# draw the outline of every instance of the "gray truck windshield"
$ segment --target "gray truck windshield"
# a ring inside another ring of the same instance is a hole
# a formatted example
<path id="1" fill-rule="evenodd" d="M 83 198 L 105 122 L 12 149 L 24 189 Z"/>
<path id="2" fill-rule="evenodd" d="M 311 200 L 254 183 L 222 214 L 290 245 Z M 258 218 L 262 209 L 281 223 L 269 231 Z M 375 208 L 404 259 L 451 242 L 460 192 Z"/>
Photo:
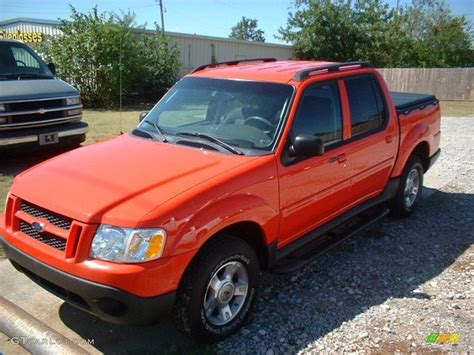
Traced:
<path id="1" fill-rule="evenodd" d="M 0 80 L 11 80 L 34 79 L 42 79 L 55 78 L 45 63 L 27 46 L 20 43 L 10 42 L 0 42 Z"/>
<path id="2" fill-rule="evenodd" d="M 235 147 L 270 150 L 287 111 L 293 91 L 293 87 L 286 84 L 220 79 L 190 77 L 183 79 L 175 85 L 153 110 L 146 117 L 145 121 L 154 122 L 164 134 L 192 137 L 211 136 Z M 142 122 L 139 129 L 153 130 L 153 125 Z"/>

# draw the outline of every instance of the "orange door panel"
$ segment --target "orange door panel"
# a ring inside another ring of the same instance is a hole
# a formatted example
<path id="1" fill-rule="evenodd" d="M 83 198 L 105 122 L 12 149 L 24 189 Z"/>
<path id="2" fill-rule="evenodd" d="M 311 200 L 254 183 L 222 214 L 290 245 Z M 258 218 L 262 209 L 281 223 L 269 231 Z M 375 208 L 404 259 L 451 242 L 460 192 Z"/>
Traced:
<path id="1" fill-rule="evenodd" d="M 349 108 L 349 112 L 351 132 L 351 140 L 347 147 L 347 152 L 350 162 L 348 167 L 350 172 L 351 182 L 351 206 L 356 205 L 381 193 L 385 187 L 391 174 L 398 148 L 398 136 L 397 119 L 390 110 L 382 88 L 374 75 L 367 74 L 346 78 L 342 90 L 342 96 L 346 98 Z"/>
<path id="2" fill-rule="evenodd" d="M 350 181 L 347 169 L 347 162 L 339 162 L 337 157 L 345 155 L 345 147 L 340 147 L 327 152 L 322 156 L 309 159 L 289 167 L 280 166 L 280 193 L 281 219 L 280 236 L 278 246 L 283 246 L 327 221 L 340 212 L 350 201 Z"/>
<path id="3" fill-rule="evenodd" d="M 343 142 L 346 138 L 344 118 L 347 118 L 346 114 L 345 105 L 341 105 L 340 86 L 337 80 L 332 80 L 307 85 L 299 99 L 298 106 L 287 142 L 288 147 L 295 139 L 300 134 L 317 136 L 324 142 L 326 152 L 322 155 L 309 158 L 297 157 L 292 162 L 283 152 L 283 158 L 279 166 L 281 223 L 278 247 L 283 246 L 339 214 L 350 202 L 350 176 L 347 168 L 349 157 Z"/>
<path id="4" fill-rule="evenodd" d="M 397 149 L 395 141 L 388 143 L 385 139 L 388 133 L 383 131 L 351 143 L 349 148 L 351 180 L 351 185 L 352 204 L 355 205 L 365 200 L 380 194 L 385 187 L 392 170 Z"/>

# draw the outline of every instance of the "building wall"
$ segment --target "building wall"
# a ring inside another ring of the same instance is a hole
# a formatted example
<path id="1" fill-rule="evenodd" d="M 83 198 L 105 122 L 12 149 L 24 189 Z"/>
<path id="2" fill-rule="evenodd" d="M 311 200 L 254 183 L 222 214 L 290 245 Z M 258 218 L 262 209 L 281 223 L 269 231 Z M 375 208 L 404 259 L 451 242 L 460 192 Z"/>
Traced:
<path id="1" fill-rule="evenodd" d="M 170 32 L 165 32 L 171 43 L 178 47 L 180 54 L 180 63 L 179 76 L 182 76 L 200 65 L 214 62 L 253 58 L 272 57 L 281 60 L 286 60 L 294 57 L 294 51 L 292 46 L 236 40 L 225 38 Z M 49 36 L 59 35 L 62 33 L 56 28 L 58 21 L 43 21 L 46 23 L 39 23 L 23 21 L 8 24 L 8 20 L 6 25 L 0 24 L 0 29 L 8 33 L 13 33 L 17 31 L 23 32 L 41 32 Z M 150 33 L 154 33 L 154 31 L 146 31 Z"/>
<path id="2" fill-rule="evenodd" d="M 18 31 L 23 32 L 40 32 L 44 34 L 50 36 L 55 35 L 59 35 L 62 33 L 53 25 L 41 24 L 37 23 L 23 22 L 16 22 L 18 23 L 4 25 L 0 25 L 0 29 L 2 29 L 8 33 L 12 33 Z"/>
<path id="3" fill-rule="evenodd" d="M 286 60 L 294 58 L 294 52 L 292 46 L 287 46 L 253 42 L 225 39 L 215 37 L 197 36 L 175 33 L 166 33 L 171 42 L 178 47 L 180 54 L 180 64 L 181 62 L 180 74 L 183 75 L 200 65 L 215 62 L 221 62 L 242 59 L 271 57 L 280 60 Z"/>

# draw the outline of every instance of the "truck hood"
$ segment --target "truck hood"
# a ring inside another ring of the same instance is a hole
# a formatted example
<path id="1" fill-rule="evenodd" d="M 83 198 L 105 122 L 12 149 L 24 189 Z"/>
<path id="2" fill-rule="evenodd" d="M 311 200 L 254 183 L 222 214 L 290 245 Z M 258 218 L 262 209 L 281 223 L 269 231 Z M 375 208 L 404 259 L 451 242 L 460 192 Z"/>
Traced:
<path id="1" fill-rule="evenodd" d="M 14 80 L 0 81 L 0 101 L 6 101 L 44 99 L 56 97 L 65 97 L 79 94 L 78 90 L 69 84 L 59 79 L 36 79 L 32 80 Z"/>
<path id="2" fill-rule="evenodd" d="M 104 223 L 134 227 L 141 217 L 170 199 L 191 188 L 207 180 L 254 159 L 250 157 L 232 155 L 137 138 L 126 134 L 113 139 L 74 150 L 51 159 L 32 168 L 17 176 L 11 188 L 12 194 L 41 207 L 86 223 Z"/>

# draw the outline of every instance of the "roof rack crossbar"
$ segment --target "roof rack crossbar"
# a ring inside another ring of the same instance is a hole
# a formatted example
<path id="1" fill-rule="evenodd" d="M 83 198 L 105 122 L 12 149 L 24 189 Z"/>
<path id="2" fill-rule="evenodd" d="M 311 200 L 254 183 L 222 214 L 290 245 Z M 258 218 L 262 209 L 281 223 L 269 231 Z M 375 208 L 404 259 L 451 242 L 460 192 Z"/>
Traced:
<path id="1" fill-rule="evenodd" d="M 302 81 L 309 77 L 313 75 L 325 73 L 337 72 L 345 69 L 349 69 L 352 67 L 358 68 L 362 68 L 373 67 L 370 63 L 363 61 L 355 61 L 351 62 L 339 63 L 335 64 L 323 65 L 305 69 L 299 71 L 295 74 L 293 79 L 296 81 Z"/>
<path id="2" fill-rule="evenodd" d="M 203 70 L 207 68 L 214 68 L 223 65 L 231 66 L 233 65 L 237 65 L 241 63 L 250 62 L 275 62 L 278 60 L 275 58 L 255 58 L 251 59 L 245 59 L 230 61 L 215 63 L 211 63 L 203 65 L 200 66 L 194 69 L 191 73 L 194 73 Z"/>

